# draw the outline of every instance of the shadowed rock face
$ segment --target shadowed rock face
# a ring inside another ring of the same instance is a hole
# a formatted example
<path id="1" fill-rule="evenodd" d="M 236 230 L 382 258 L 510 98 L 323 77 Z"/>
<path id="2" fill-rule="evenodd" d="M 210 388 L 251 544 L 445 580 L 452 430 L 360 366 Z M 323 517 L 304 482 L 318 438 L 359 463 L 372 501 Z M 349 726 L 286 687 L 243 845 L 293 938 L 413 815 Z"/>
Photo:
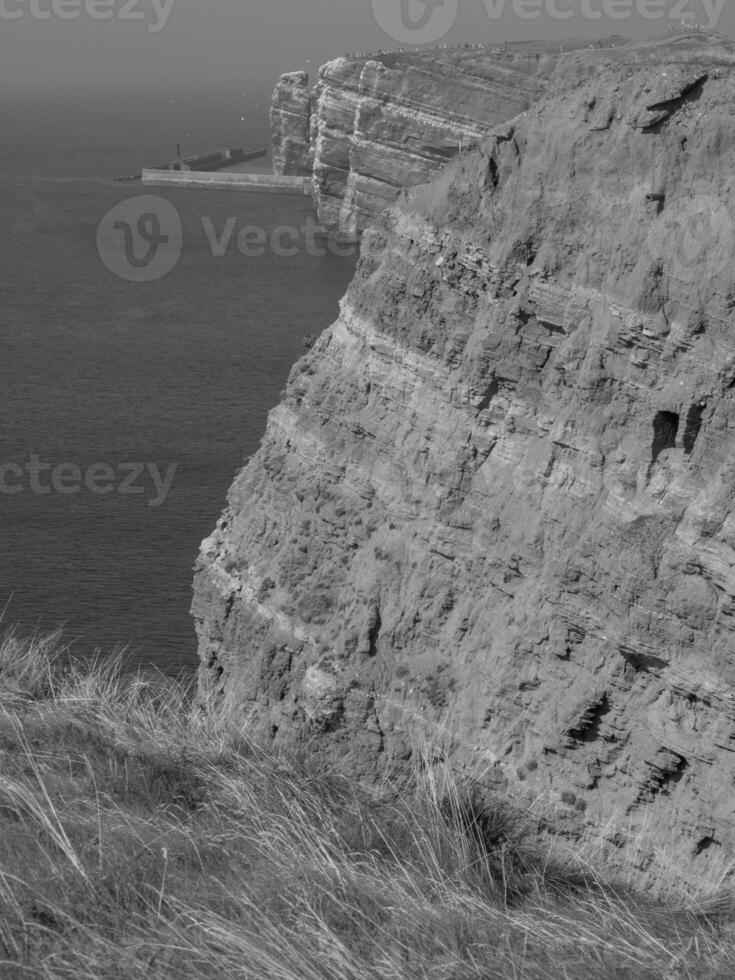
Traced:
<path id="1" fill-rule="evenodd" d="M 348 758 L 366 776 L 408 764 L 412 732 L 442 730 L 447 754 L 512 792 L 547 801 L 550 813 L 573 833 L 587 823 L 619 844 L 628 833 L 647 846 L 670 844 L 683 865 L 735 845 L 735 491 L 735 226 L 735 84 L 730 55 L 716 43 L 679 40 L 609 51 L 590 72 L 587 52 L 576 53 L 579 83 L 548 95 L 479 149 L 448 164 L 432 184 L 414 189 L 364 233 L 360 265 L 335 322 L 293 370 L 283 402 L 271 413 L 262 447 L 237 477 L 221 522 L 201 547 L 193 605 L 200 639 L 201 690 L 268 735 Z"/>

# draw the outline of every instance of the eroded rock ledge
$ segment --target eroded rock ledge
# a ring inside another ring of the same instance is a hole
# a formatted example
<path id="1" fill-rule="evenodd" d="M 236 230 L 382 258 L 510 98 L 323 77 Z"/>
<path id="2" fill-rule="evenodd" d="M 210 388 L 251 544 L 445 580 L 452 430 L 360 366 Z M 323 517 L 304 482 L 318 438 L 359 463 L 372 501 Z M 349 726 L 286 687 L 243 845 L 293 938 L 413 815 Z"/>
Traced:
<path id="1" fill-rule="evenodd" d="M 293 370 L 283 402 L 271 413 L 262 447 L 237 477 L 218 528 L 202 545 L 193 600 L 200 641 L 202 690 L 267 735 L 348 757 L 355 770 L 370 775 L 409 764 L 412 731 L 442 731 L 447 755 L 517 794 L 545 800 L 556 821 L 573 832 L 592 825 L 613 841 L 665 846 L 692 866 L 735 844 L 735 370 L 735 76 L 719 46 L 686 49 L 671 41 L 655 47 L 635 46 L 580 71 L 579 85 L 547 95 L 476 151 L 450 162 L 433 183 L 413 190 L 364 234 L 361 263 L 335 323 Z"/>

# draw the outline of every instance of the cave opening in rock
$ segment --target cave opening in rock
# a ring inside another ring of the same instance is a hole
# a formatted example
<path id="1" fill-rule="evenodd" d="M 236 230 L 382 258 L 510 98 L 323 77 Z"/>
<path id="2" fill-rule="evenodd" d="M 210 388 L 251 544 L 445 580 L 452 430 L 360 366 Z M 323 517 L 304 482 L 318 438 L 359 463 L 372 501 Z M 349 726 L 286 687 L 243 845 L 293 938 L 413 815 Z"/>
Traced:
<path id="1" fill-rule="evenodd" d="M 705 407 L 705 403 L 701 403 L 690 406 L 686 418 L 682 439 L 683 446 L 686 453 L 691 454 L 701 427 L 702 417 Z"/>
<path id="2" fill-rule="evenodd" d="M 678 414 L 667 411 L 660 411 L 656 413 L 653 422 L 653 432 L 652 459 L 654 463 L 661 452 L 667 449 L 675 447 L 677 434 L 679 425 L 679 418 Z"/>

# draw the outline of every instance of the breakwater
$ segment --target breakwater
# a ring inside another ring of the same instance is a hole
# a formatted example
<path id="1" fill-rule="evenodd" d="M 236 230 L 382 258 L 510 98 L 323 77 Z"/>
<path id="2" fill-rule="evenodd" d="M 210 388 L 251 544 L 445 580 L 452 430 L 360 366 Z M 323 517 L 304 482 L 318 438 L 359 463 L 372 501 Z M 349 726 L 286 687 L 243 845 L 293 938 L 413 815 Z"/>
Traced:
<path id="1" fill-rule="evenodd" d="M 149 186 L 169 186 L 187 188 L 237 191 L 242 192 L 292 194 L 303 196 L 311 196 L 312 180 L 307 177 L 278 176 L 270 174 L 230 172 L 173 171 L 150 168 L 142 170 L 142 184 Z"/>

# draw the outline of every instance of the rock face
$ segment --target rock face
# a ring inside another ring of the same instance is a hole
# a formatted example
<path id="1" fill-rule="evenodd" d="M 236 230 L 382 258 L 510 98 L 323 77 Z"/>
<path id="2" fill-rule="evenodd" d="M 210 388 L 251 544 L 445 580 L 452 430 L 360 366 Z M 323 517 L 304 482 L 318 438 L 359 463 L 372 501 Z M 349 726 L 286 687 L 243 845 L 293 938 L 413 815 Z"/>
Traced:
<path id="1" fill-rule="evenodd" d="M 273 165 L 274 175 L 312 176 L 313 168 L 313 154 L 310 142 L 310 128 L 311 104 L 308 89 L 308 76 L 304 71 L 282 75 L 273 94 L 271 110 L 271 134 Z"/>
<path id="2" fill-rule="evenodd" d="M 364 234 L 360 264 L 337 321 L 293 369 L 283 401 L 270 415 L 264 442 L 231 487 L 228 509 L 202 548 L 196 576 L 194 609 L 200 641 L 202 691 L 267 735 L 346 757 L 367 776 L 406 765 L 417 730 L 440 731 L 450 759 L 521 795 L 544 800 L 550 813 L 572 832 L 591 825 L 619 844 L 629 835 L 646 847 L 666 844 L 683 866 L 735 846 L 735 272 L 735 136 L 733 56 L 713 38 L 681 39 L 602 52 L 573 54 L 569 70 L 578 82 L 554 90 L 480 148 L 448 164 L 432 184 L 413 189 Z"/>
<path id="3" fill-rule="evenodd" d="M 305 73 L 284 74 L 275 89 L 271 113 L 274 171 L 281 174 L 314 174 L 316 204 L 321 222 L 353 236 L 407 187 L 426 182 L 459 151 L 474 148 L 498 125 L 521 113 L 542 94 L 560 56 L 559 46 L 527 44 L 504 48 L 463 48 L 409 53 L 383 53 L 357 57 L 342 57 L 322 67 L 314 90 L 308 93 Z"/>

